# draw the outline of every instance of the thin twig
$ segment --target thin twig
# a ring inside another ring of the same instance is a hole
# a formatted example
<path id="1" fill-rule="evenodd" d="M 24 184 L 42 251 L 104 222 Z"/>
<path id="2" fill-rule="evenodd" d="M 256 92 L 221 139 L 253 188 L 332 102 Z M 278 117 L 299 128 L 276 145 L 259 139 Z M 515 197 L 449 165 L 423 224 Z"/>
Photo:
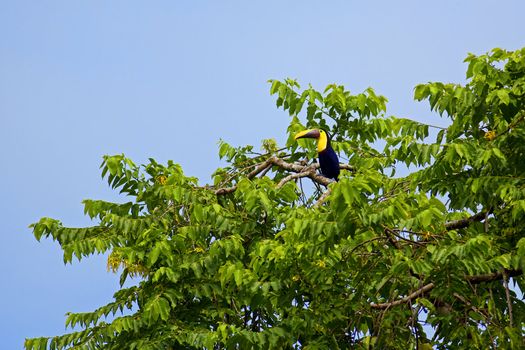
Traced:
<path id="1" fill-rule="evenodd" d="M 510 293 L 508 285 L 508 278 L 507 274 L 504 269 L 502 272 L 503 282 L 503 283 L 505 290 L 507 303 L 509 316 L 509 324 L 512 329 L 513 326 L 513 312 L 511 300 Z"/>
<path id="2" fill-rule="evenodd" d="M 509 124 L 509 125 L 506 130 L 503 131 L 498 134 L 494 137 L 494 139 L 499 137 L 509 132 L 520 122 L 525 119 L 525 113 L 523 110 L 520 114 L 520 116 L 516 118 L 516 120 Z"/>
<path id="3" fill-rule="evenodd" d="M 356 250 L 362 246 L 366 244 L 377 240 L 381 240 L 385 238 L 384 237 L 378 236 L 364 241 L 360 243 L 355 246 L 350 250 L 349 255 L 353 253 Z"/>
<path id="4" fill-rule="evenodd" d="M 486 318 L 487 321 L 489 321 L 490 317 L 485 310 L 482 310 L 478 308 L 465 298 L 457 293 L 458 292 L 454 292 L 453 295 L 454 297 L 458 299 L 462 302 L 468 306 L 474 311 L 482 315 Z"/>
<path id="5" fill-rule="evenodd" d="M 425 245 L 425 243 L 421 243 L 421 242 L 411 240 L 404 237 L 397 233 L 396 230 L 387 229 L 393 234 L 393 235 L 402 240 L 410 244 L 416 245 L 422 247 L 426 246 Z"/>
<path id="6" fill-rule="evenodd" d="M 260 174 L 260 176 L 261 178 L 265 176 L 269 171 L 270 169 L 271 171 L 272 166 L 270 165 L 266 167 Z"/>

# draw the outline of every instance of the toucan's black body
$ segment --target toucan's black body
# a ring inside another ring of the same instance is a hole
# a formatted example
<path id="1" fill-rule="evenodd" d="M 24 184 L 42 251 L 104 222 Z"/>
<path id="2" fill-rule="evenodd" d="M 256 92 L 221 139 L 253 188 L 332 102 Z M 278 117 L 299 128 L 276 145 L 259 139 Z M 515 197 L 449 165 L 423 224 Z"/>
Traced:
<path id="1" fill-rule="evenodd" d="M 332 148 L 330 144 L 330 138 L 329 134 L 325 131 L 321 129 L 310 129 L 299 132 L 295 135 L 295 139 L 304 138 L 313 138 L 317 139 L 317 147 L 320 166 L 321 172 L 325 177 L 335 179 L 337 182 L 340 171 L 338 156 Z"/>
<path id="2" fill-rule="evenodd" d="M 318 155 L 321 171 L 324 176 L 328 178 L 334 178 L 337 182 L 340 171 L 338 156 L 331 147 L 329 143 L 328 144 L 324 151 L 319 151 Z"/>

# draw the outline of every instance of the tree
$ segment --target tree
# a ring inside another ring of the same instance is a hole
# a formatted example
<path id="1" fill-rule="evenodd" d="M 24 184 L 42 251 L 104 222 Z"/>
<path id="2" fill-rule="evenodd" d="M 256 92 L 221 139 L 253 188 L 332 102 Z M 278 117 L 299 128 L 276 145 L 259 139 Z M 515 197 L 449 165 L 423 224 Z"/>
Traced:
<path id="1" fill-rule="evenodd" d="M 271 81 L 271 93 L 277 97 L 277 104 L 291 115 L 286 148 L 279 148 L 274 140 L 263 140 L 261 155 L 250 146 L 235 148 L 221 141 L 218 155 L 228 163 L 213 174 L 213 184 L 202 186 L 171 161 L 165 166 L 152 159 L 141 167 L 122 155 L 105 156 L 101 168 L 111 187 L 130 198 L 128 203 L 112 203 L 100 200 L 84 200 L 85 213 L 97 222 L 92 228 L 66 228 L 57 220 L 45 217 L 31 227 L 36 238 L 51 237 L 62 247 L 66 264 L 93 254 L 109 252 L 108 269 L 119 272 L 122 285 L 129 276 L 139 278 L 138 285 L 117 290 L 113 301 L 92 312 L 68 314 L 65 326 L 81 328 L 66 335 L 25 340 L 25 349 L 345 349 L 407 349 L 520 348 L 524 346 L 525 305 L 516 292 L 524 289 L 525 241 L 525 48 L 514 52 L 496 49 L 483 56 L 468 55 L 467 85 L 431 83 L 416 86 L 415 100 L 429 100 L 431 109 L 450 119 L 450 126 L 441 130 L 409 119 L 386 117 L 386 99 L 370 89 L 354 95 L 340 85 L 330 85 L 322 92 L 301 88 L 295 80 Z M 346 160 L 338 183 L 319 175 L 315 149 L 311 140 L 294 141 L 293 135 L 301 129 L 321 127 L 331 132 L 333 148 Z"/>

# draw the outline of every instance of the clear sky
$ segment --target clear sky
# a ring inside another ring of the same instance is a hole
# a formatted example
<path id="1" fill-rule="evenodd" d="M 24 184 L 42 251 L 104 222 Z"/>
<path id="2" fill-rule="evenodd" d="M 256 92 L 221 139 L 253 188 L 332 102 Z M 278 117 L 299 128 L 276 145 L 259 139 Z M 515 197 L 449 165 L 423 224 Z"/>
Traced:
<path id="1" fill-rule="evenodd" d="M 186 173 L 207 181 L 218 164 L 217 141 L 221 138 L 234 145 L 255 144 L 257 148 L 264 137 L 283 141 L 289 116 L 275 107 L 274 98 L 269 96 L 267 79 L 297 78 L 305 87 L 309 83 L 320 89 L 335 81 L 357 93 L 370 86 L 389 99 L 388 114 L 444 125 L 448 122 L 431 114 L 426 106 L 412 101 L 414 85 L 429 81 L 464 82 L 466 65 L 462 62 L 468 52 L 481 54 L 495 47 L 515 49 L 525 46 L 524 1 L 416 1 L 204 1 L 0 0 L 0 130 L 1 228 L 0 341 L 2 349 L 21 349 L 24 337 L 64 334 L 64 313 L 89 311 L 110 301 L 118 286 L 118 276 L 106 272 L 106 258 L 99 255 L 65 267 L 57 243 L 35 240 L 26 226 L 44 216 L 54 217 L 73 227 L 91 224 L 83 215 L 82 198 L 119 200 L 100 178 L 99 165 L 103 154 L 124 153 L 140 164 L 150 157 L 162 162 L 172 159 L 182 165 Z"/>

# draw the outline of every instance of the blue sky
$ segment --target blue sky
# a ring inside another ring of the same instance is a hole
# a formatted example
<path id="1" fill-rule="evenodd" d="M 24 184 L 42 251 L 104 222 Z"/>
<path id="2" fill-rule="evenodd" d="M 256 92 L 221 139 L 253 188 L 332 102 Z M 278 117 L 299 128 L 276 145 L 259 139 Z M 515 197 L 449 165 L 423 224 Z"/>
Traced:
<path id="1" fill-rule="evenodd" d="M 289 117 L 275 108 L 274 97 L 269 97 L 267 79 L 297 78 L 305 87 L 309 82 L 319 89 L 332 82 L 343 84 L 356 93 L 370 86 L 389 99 L 388 114 L 444 125 L 448 122 L 430 113 L 426 105 L 412 101 L 413 89 L 416 84 L 429 81 L 463 82 L 466 68 L 463 60 L 468 52 L 483 53 L 494 47 L 516 49 L 525 46 L 524 1 L 441 1 L 437 2 L 401 1 L 75 1 L 0 0 L 0 145 L 2 190 L 0 263 L 3 268 L 0 296 L 0 338 L 4 349 L 21 349 L 24 337 L 63 334 L 65 312 L 89 311 L 109 301 L 118 287 L 118 276 L 106 272 L 105 257 L 96 256 L 72 265 L 63 266 L 61 253 L 55 242 L 34 240 L 27 226 L 44 215 L 60 219 L 67 226 L 83 226 L 91 224 L 83 215 L 82 198 L 118 200 L 101 179 L 98 167 L 104 154 L 124 153 L 140 164 L 150 157 L 162 162 L 172 159 L 182 165 L 186 173 L 199 177 L 203 183 L 220 163 L 217 157 L 217 141 L 221 138 L 234 145 L 254 144 L 257 148 L 263 138 L 275 138 L 282 143 Z"/>

